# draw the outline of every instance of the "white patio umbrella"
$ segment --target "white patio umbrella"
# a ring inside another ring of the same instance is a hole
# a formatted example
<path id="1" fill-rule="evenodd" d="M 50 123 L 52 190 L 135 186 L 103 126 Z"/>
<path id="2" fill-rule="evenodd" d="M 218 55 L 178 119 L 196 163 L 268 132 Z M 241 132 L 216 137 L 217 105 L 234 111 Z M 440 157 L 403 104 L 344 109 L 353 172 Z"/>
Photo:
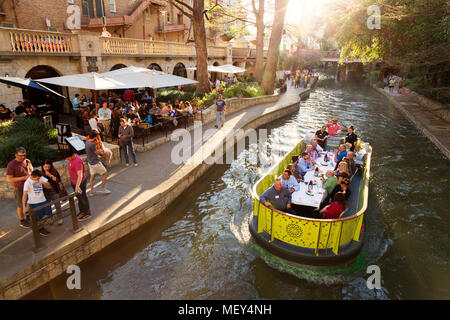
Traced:
<path id="1" fill-rule="evenodd" d="M 195 67 L 189 67 L 187 68 L 186 69 L 186 70 L 195 71 L 198 69 Z M 208 65 L 208 71 L 211 71 L 211 67 L 212 69 L 213 67 L 212 65 Z"/>
<path id="2" fill-rule="evenodd" d="M 115 89 L 128 88 L 125 84 L 118 81 L 114 79 L 109 78 L 101 74 L 93 72 L 91 73 L 79 74 L 64 76 L 41 79 L 36 81 L 46 83 L 63 86 L 95 90 L 111 90 Z"/>
<path id="3" fill-rule="evenodd" d="M 241 73 L 246 71 L 246 69 L 238 67 L 235 66 L 230 64 L 225 64 L 227 65 L 213 66 L 212 67 L 210 71 L 215 72 L 235 74 L 236 73 Z"/>
<path id="4" fill-rule="evenodd" d="M 126 85 L 122 88 L 140 88 L 147 87 L 155 89 L 176 86 L 186 85 L 198 83 L 197 81 L 162 72 L 157 70 L 153 70 L 131 66 L 113 71 L 102 73 L 105 77 L 110 78 Z"/>

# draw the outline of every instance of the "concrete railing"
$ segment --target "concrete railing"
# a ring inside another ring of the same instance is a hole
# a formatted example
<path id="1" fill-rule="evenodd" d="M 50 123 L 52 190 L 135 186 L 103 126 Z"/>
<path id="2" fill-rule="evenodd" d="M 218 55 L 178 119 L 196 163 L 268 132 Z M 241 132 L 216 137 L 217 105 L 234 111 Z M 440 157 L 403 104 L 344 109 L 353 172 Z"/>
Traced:
<path id="1" fill-rule="evenodd" d="M 4 28 L 0 28 L 0 51 L 6 52 L 23 53 L 71 54 L 79 51 L 78 41 L 76 39 L 77 35 L 69 33 L 50 32 L 22 29 Z"/>
<path id="2" fill-rule="evenodd" d="M 196 52 L 194 46 L 189 44 L 173 42 L 153 41 L 134 39 L 110 37 L 100 37 L 103 44 L 103 53 L 113 55 L 146 55 L 175 56 L 195 56 Z M 227 47 L 209 46 L 208 49 L 208 55 L 213 56 L 227 56 Z"/>
<path id="3" fill-rule="evenodd" d="M 225 114 L 228 115 L 242 110 L 246 108 L 260 104 L 272 103 L 278 101 L 280 94 L 271 95 L 249 98 L 233 98 L 225 99 L 226 103 L 226 110 Z M 195 113 L 195 120 L 202 120 L 204 124 L 209 123 L 216 120 L 216 111 L 215 113 L 216 105 L 214 104 L 209 107 L 201 112 Z"/>

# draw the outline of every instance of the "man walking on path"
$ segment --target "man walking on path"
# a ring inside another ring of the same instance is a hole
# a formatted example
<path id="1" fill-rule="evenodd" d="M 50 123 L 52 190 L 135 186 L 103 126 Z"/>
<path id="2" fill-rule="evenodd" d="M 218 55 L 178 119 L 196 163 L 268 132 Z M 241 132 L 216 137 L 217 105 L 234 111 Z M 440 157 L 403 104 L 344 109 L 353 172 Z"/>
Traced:
<path id="1" fill-rule="evenodd" d="M 68 160 L 68 169 L 71 181 L 72 187 L 74 188 L 78 202 L 79 212 L 78 217 L 78 221 L 82 221 L 87 219 L 91 217 L 90 207 L 89 202 L 86 191 L 87 184 L 87 180 L 84 169 L 84 165 L 82 159 L 73 150 L 69 150 L 66 160 Z"/>
<path id="2" fill-rule="evenodd" d="M 14 189 L 14 192 L 17 205 L 17 214 L 20 221 L 20 226 L 26 228 L 30 228 L 31 224 L 28 219 L 25 219 L 23 209 L 23 204 L 22 200 L 23 196 L 23 190 L 25 181 L 29 178 L 30 175 L 33 170 L 33 167 L 30 160 L 26 158 L 26 152 L 25 148 L 20 147 L 16 149 L 15 158 L 7 164 L 6 175 L 7 181 L 11 183 Z"/>
<path id="3" fill-rule="evenodd" d="M 222 127 L 225 121 L 224 115 L 226 107 L 226 103 L 221 94 L 219 94 L 216 103 L 216 122 L 215 127 L 217 128 Z"/>
<path id="4" fill-rule="evenodd" d="M 120 121 L 119 133 L 119 137 L 124 154 L 127 168 L 129 166 L 128 149 L 131 154 L 134 165 L 136 167 L 138 166 L 135 153 L 134 154 L 132 139 L 134 135 L 134 131 L 131 125 L 127 124 L 126 120 L 122 118 Z"/>
<path id="5" fill-rule="evenodd" d="M 94 184 L 96 174 L 102 175 L 102 180 L 101 191 L 98 191 L 98 193 L 105 194 L 109 194 L 112 192 L 105 188 L 106 182 L 108 176 L 108 172 L 100 160 L 98 156 L 104 156 L 104 152 L 100 149 L 94 144 L 94 140 L 98 137 L 98 133 L 94 130 L 89 133 L 89 140 L 86 141 L 85 146 L 88 164 L 90 171 L 90 184 L 91 188 L 90 195 L 93 196 L 96 194 Z"/>

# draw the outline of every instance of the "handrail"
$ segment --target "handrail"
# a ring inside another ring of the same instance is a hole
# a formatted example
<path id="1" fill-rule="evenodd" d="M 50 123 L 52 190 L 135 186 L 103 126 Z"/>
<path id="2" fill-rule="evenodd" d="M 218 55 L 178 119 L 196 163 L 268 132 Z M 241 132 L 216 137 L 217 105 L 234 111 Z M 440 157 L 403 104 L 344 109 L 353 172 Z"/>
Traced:
<path id="1" fill-rule="evenodd" d="M 77 196 L 75 192 L 68 195 L 49 202 L 45 204 L 27 211 L 25 213 L 30 214 L 33 235 L 35 247 L 34 249 L 35 253 L 43 248 L 40 237 L 39 232 L 39 227 L 44 224 L 48 220 L 54 218 L 54 214 L 49 216 L 45 216 L 38 222 L 36 216 L 36 211 L 40 210 L 46 207 L 51 206 L 64 201 L 69 200 L 70 214 L 72 218 L 73 232 L 75 233 L 79 232 L 82 228 L 79 228 L 76 212 L 74 197 Z M 62 218 L 68 216 L 67 214 L 60 214 L 59 217 Z"/>

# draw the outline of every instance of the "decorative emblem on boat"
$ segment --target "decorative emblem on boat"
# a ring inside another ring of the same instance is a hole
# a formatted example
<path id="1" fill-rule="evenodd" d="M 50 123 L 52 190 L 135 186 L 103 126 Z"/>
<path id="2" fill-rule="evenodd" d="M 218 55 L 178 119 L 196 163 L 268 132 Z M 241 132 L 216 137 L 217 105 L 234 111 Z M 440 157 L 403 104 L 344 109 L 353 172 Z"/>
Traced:
<path id="1" fill-rule="evenodd" d="M 301 227 L 295 224 L 290 224 L 286 227 L 286 231 L 290 237 L 297 238 L 301 236 L 303 231 L 302 231 Z"/>

